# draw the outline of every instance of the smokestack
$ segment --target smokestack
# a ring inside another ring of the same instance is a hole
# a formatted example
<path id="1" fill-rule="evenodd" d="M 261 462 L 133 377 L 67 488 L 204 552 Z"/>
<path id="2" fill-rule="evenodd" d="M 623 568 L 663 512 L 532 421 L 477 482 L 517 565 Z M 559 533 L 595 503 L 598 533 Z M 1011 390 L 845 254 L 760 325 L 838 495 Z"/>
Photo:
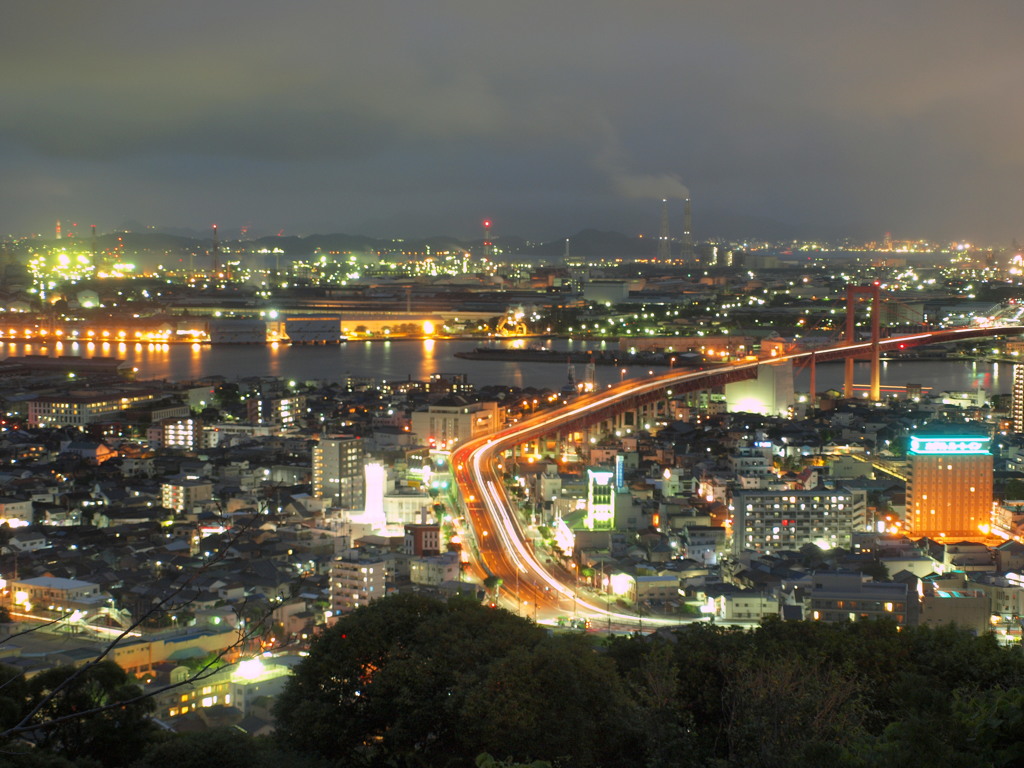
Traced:
<path id="1" fill-rule="evenodd" d="M 93 267 L 96 272 L 100 271 L 101 266 L 99 256 L 97 233 L 95 224 L 90 225 L 91 231 L 91 254 Z"/>
<path id="2" fill-rule="evenodd" d="M 216 275 L 220 268 L 218 227 L 214 223 L 213 228 L 212 262 L 212 270 L 214 275 Z"/>
<path id="3" fill-rule="evenodd" d="M 488 219 L 482 221 L 484 238 L 483 241 L 483 253 L 485 257 L 492 256 L 494 251 L 491 236 L 492 221 Z"/>
<path id="4" fill-rule="evenodd" d="M 691 202 L 688 196 L 684 201 L 684 215 L 683 232 L 682 255 L 684 261 L 692 262 L 694 258 L 694 251 L 692 233 L 692 225 Z"/>
<path id="5" fill-rule="evenodd" d="M 670 257 L 669 222 L 667 199 L 662 199 L 662 206 L 661 224 L 657 256 L 659 261 L 668 261 Z"/>

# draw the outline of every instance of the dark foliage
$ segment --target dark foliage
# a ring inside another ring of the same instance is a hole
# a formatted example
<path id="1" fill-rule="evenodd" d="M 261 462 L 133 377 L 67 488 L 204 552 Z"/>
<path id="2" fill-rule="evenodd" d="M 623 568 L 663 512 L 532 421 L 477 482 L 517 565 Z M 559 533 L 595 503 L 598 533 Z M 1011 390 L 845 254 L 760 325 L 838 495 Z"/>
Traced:
<path id="1" fill-rule="evenodd" d="M 277 703 L 278 733 L 274 740 L 254 739 L 232 729 L 184 736 L 159 735 L 147 726 L 145 706 L 103 707 L 131 696 L 134 688 L 114 665 L 95 667 L 50 701 L 45 696 L 67 678 L 68 670 L 55 670 L 25 681 L 12 673 L 0 678 L 0 724 L 13 725 L 41 701 L 52 726 L 33 734 L 39 745 L 29 751 L 13 741 L 0 751 L 0 766 L 188 766 L 197 765 L 340 768 L 551 765 L 557 768 L 696 768 L 700 766 L 763 768 L 828 765 L 832 768 L 915 768 L 919 765 L 1006 768 L 1024 765 L 1024 654 L 998 646 L 992 637 L 974 637 L 955 628 L 899 628 L 883 621 L 839 625 L 769 621 L 752 632 L 697 623 L 652 636 L 603 639 L 581 634 L 551 635 L 524 619 L 465 600 L 442 603 L 415 595 L 385 599 L 343 618 L 317 641 Z"/>

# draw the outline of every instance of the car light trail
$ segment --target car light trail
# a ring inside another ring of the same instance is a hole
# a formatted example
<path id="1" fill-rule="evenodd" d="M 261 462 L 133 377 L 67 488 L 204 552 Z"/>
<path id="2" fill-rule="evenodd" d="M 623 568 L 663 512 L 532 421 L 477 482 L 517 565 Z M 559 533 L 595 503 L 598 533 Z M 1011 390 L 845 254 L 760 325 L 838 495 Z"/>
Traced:
<path id="1" fill-rule="evenodd" d="M 755 373 L 759 365 L 790 361 L 795 363 L 809 361 L 815 355 L 818 361 L 856 356 L 873 350 L 871 341 L 837 345 L 819 350 L 787 354 L 761 360 L 743 360 L 696 371 L 682 372 L 674 370 L 644 379 L 625 381 L 605 391 L 586 394 L 557 410 L 536 415 L 487 437 L 470 441 L 456 449 L 450 457 L 454 477 L 465 503 L 467 527 L 474 532 L 479 570 L 500 577 L 506 583 L 517 582 L 517 598 L 522 604 L 524 595 L 536 605 L 542 600 L 553 601 L 556 608 L 559 599 L 572 597 L 578 609 L 605 620 L 632 623 L 645 620 L 651 625 L 677 624 L 679 620 L 653 617 L 642 619 L 637 615 L 618 612 L 579 597 L 575 585 L 560 580 L 539 561 L 520 525 L 515 508 L 505 492 L 496 465 L 501 454 L 521 444 L 592 417 L 639 396 L 652 395 L 673 386 L 699 384 L 725 374 L 738 376 Z M 878 340 L 877 350 L 884 352 L 914 346 L 986 336 L 1023 334 L 1023 326 L 947 329 Z"/>

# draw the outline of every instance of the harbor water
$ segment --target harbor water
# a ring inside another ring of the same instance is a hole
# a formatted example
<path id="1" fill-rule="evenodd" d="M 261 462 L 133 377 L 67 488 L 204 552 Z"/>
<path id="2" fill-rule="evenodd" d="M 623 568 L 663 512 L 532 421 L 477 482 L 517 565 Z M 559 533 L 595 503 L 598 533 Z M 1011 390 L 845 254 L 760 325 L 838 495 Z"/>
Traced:
<path id="1" fill-rule="evenodd" d="M 142 344 L 110 342 L 87 342 L 67 343 L 9 342 L 0 346 L 0 358 L 31 354 L 117 357 L 136 369 L 136 379 L 186 381 L 217 375 L 232 379 L 254 376 L 283 377 L 298 380 L 340 381 L 350 376 L 392 380 L 423 380 L 435 373 L 463 373 L 477 386 L 492 384 L 559 389 L 569 381 L 569 363 L 523 362 L 500 360 L 471 360 L 454 357 L 457 352 L 469 352 L 484 343 L 477 340 L 427 340 L 349 342 L 328 346 Z M 884 361 L 881 367 L 882 388 L 895 392 L 908 385 L 922 385 L 926 392 L 983 390 L 990 394 L 1008 393 L 1012 386 L 1013 364 L 958 360 Z M 600 386 L 664 371 L 664 367 L 652 369 L 635 365 L 624 369 L 617 366 L 596 366 L 595 381 Z M 562 339 L 543 340 L 531 339 L 528 344 L 568 352 L 618 348 L 616 342 L 591 342 Z M 842 389 L 843 369 L 842 363 L 817 365 L 817 390 Z M 855 364 L 855 378 L 858 388 L 867 388 L 870 368 L 866 362 Z M 795 371 L 796 391 L 806 391 L 809 385 L 809 370 Z M 523 340 L 490 342 L 490 346 L 502 347 L 523 346 Z M 572 366 L 576 380 L 582 380 L 586 373 L 583 363 Z"/>

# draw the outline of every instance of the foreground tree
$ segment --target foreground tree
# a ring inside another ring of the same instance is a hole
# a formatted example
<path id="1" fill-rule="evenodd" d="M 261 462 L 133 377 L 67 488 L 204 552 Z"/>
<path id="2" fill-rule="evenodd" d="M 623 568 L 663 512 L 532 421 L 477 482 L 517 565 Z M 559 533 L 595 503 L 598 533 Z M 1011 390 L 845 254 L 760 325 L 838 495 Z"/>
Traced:
<path id="1" fill-rule="evenodd" d="M 327 761 L 313 761 L 309 757 L 281 751 L 273 740 L 261 737 L 254 738 L 234 728 L 222 728 L 208 731 L 178 735 L 151 746 L 141 759 L 132 764 L 132 768 L 163 768 L 170 766 L 177 768 L 264 768 L 327 768 Z"/>
<path id="2" fill-rule="evenodd" d="M 59 667 L 42 672 L 27 682 L 27 710 L 36 712 L 35 719 L 41 724 L 38 729 L 25 732 L 25 736 L 39 747 L 56 751 L 72 759 L 93 758 L 108 766 L 124 766 L 136 759 L 152 736 L 155 727 L 148 716 L 152 709 L 152 701 L 141 696 L 141 691 L 118 665 L 111 661 L 103 661 L 84 671 L 69 667 Z"/>
<path id="3" fill-rule="evenodd" d="M 457 735 L 465 752 L 486 751 L 522 761 L 540 759 L 584 768 L 602 765 L 628 766 L 637 764 L 643 753 L 638 709 L 623 685 L 611 660 L 595 652 L 588 637 L 571 634 L 546 638 L 532 648 L 520 648 L 493 663 L 485 680 L 468 693 L 460 719 L 462 725 Z"/>
<path id="4" fill-rule="evenodd" d="M 543 630 L 507 612 L 486 608 L 471 600 L 451 600 L 448 604 L 414 595 L 398 595 L 372 604 L 342 618 L 316 642 L 277 702 L 278 732 L 284 744 L 294 749 L 340 761 L 360 759 L 370 764 L 403 763 L 414 754 L 421 765 L 468 765 L 487 745 L 469 751 L 462 746 L 458 735 L 463 726 L 466 696 L 486 677 L 493 660 L 503 658 L 516 649 L 533 649 L 546 635 Z M 474 716 L 488 717 L 484 710 Z"/>

